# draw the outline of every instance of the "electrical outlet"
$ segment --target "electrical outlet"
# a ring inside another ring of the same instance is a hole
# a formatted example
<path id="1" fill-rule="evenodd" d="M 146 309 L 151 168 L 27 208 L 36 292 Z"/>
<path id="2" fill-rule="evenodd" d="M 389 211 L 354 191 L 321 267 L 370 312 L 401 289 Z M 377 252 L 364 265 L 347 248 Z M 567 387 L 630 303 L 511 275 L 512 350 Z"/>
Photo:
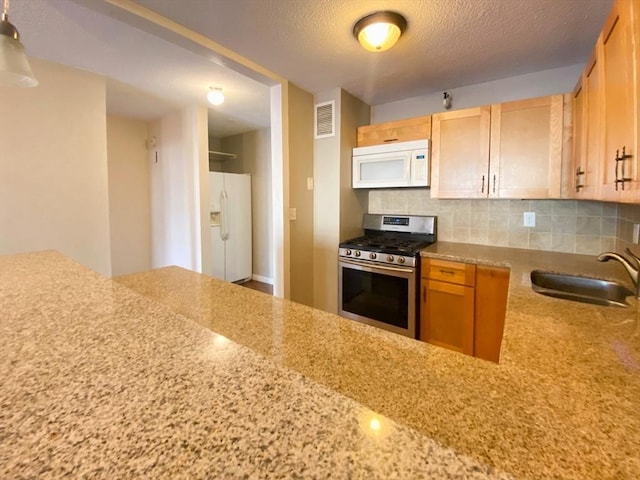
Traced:
<path id="1" fill-rule="evenodd" d="M 290 208 L 289 211 L 289 220 L 296 220 L 297 218 L 297 209 L 295 208 Z"/>
<path id="2" fill-rule="evenodd" d="M 314 181 L 313 177 L 307 177 L 307 190 L 312 191 L 314 187 Z"/>
<path id="3" fill-rule="evenodd" d="M 525 227 L 535 227 L 536 223 L 535 218 L 535 212 L 524 212 L 524 214 L 523 223 Z"/>
<path id="4" fill-rule="evenodd" d="M 633 227 L 633 234 L 632 243 L 637 244 L 639 244 L 640 242 L 640 224 L 634 224 Z"/>

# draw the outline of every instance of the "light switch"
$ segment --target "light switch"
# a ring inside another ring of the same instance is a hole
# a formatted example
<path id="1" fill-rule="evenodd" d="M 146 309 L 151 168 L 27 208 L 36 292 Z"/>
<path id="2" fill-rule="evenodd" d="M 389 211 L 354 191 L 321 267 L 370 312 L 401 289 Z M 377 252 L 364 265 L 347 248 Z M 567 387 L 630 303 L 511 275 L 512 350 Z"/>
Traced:
<path id="1" fill-rule="evenodd" d="M 536 222 L 535 221 L 535 212 L 524 212 L 524 217 L 523 222 L 525 227 L 535 227 Z"/>
<path id="2" fill-rule="evenodd" d="M 314 184 L 313 177 L 307 177 L 307 190 L 313 190 L 314 186 Z"/>
<path id="3" fill-rule="evenodd" d="M 289 211 L 289 220 L 296 220 L 297 218 L 297 209 L 295 208 L 290 208 Z"/>

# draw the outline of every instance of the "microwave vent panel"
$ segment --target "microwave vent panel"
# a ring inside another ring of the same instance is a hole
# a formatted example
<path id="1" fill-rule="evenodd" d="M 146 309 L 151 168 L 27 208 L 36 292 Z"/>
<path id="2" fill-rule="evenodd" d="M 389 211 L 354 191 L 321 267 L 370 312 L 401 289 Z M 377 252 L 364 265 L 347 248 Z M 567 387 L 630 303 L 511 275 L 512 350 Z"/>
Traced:
<path id="1" fill-rule="evenodd" d="M 335 116 L 334 112 L 335 106 L 335 101 L 331 101 L 327 102 L 321 103 L 315 105 L 314 114 L 315 112 L 315 119 L 314 126 L 316 139 L 331 137 L 335 136 Z"/>

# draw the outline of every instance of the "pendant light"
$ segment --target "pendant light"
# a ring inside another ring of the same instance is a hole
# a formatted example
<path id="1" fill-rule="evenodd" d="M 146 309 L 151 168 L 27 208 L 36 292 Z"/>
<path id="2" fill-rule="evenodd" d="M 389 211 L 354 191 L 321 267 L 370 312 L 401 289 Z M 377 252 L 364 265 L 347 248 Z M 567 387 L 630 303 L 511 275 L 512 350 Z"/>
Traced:
<path id="1" fill-rule="evenodd" d="M 380 52 L 390 49 L 398 40 L 407 26 L 407 21 L 403 16 L 395 12 L 387 11 L 379 11 L 366 16 L 357 21 L 353 28 L 353 35 L 367 51 Z"/>
<path id="2" fill-rule="evenodd" d="M 37 86 L 38 82 L 33 75 L 26 56 L 24 52 L 24 48 L 19 39 L 19 34 L 15 26 L 9 22 L 8 18 L 9 0 L 4 0 L 4 8 L 0 24 L 0 86 L 33 87 Z"/>

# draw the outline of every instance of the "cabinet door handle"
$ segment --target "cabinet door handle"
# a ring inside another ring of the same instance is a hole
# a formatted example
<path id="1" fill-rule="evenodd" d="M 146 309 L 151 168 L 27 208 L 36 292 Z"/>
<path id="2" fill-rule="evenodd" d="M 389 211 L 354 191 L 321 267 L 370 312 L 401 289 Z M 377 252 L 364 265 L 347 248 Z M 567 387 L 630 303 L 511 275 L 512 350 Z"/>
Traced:
<path id="1" fill-rule="evenodd" d="M 620 181 L 618 177 L 619 177 L 619 150 L 616 150 L 615 165 L 615 179 L 614 184 L 615 182 L 615 189 L 617 192 L 618 188 L 618 184 Z"/>
<path id="2" fill-rule="evenodd" d="M 616 154 L 615 163 L 616 163 L 615 170 L 615 189 L 618 190 L 618 184 L 620 183 L 622 184 L 622 188 L 623 192 L 625 188 L 624 189 L 625 182 L 633 180 L 629 177 L 625 177 L 625 160 L 632 157 L 632 155 L 626 153 L 626 146 L 623 146 L 622 151 L 622 155 L 619 154 L 619 150 L 616 150 Z M 618 167 L 620 163 L 622 164 L 621 171 L 621 176 L 622 177 L 618 178 Z"/>
<path id="3" fill-rule="evenodd" d="M 576 191 L 578 194 L 583 187 L 584 187 L 584 184 L 581 184 L 580 181 L 580 176 L 585 174 L 585 172 L 581 170 L 581 167 L 577 167 L 576 172 Z"/>
<path id="4" fill-rule="evenodd" d="M 497 192 L 496 191 L 496 176 L 494 173 L 493 178 L 493 193 Z"/>
<path id="5" fill-rule="evenodd" d="M 485 183 L 485 175 L 483 175 L 482 178 L 482 180 L 481 193 L 484 193 Z"/>

